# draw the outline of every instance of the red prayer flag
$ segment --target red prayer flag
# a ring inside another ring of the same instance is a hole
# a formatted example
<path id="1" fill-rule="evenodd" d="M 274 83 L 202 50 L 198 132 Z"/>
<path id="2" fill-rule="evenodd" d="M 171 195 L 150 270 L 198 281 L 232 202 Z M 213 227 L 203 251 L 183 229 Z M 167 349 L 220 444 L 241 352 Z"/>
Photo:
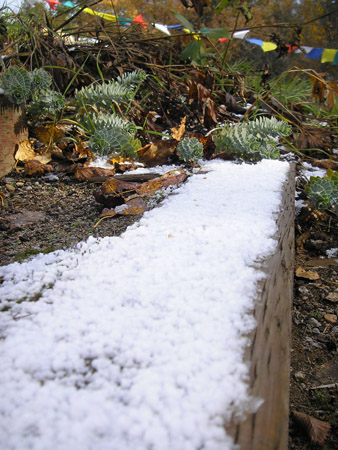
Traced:
<path id="1" fill-rule="evenodd" d="M 52 10 L 53 10 L 57 9 L 55 7 L 55 5 L 60 5 L 61 3 L 59 1 L 55 0 L 45 0 L 49 5 Z"/>
<path id="2" fill-rule="evenodd" d="M 286 44 L 286 46 L 288 49 L 288 53 L 291 53 L 300 47 L 296 46 L 291 46 L 290 44 Z"/>

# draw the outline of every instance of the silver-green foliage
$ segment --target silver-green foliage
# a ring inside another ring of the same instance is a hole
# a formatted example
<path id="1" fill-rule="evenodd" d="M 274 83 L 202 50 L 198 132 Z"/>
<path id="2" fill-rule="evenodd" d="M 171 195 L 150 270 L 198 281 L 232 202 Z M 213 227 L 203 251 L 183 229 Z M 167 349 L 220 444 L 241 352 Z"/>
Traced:
<path id="1" fill-rule="evenodd" d="M 34 117 L 35 116 L 43 117 L 50 116 L 55 116 L 59 115 L 64 108 L 66 101 L 65 97 L 60 93 L 53 90 L 48 91 L 42 91 L 33 95 L 33 100 L 30 104 L 28 110 L 30 114 Z"/>
<path id="2" fill-rule="evenodd" d="M 31 72 L 17 66 L 12 66 L 5 70 L 0 79 L 0 85 L 3 89 L 5 94 L 12 103 L 19 104 L 26 102 L 28 103 L 28 112 L 34 117 L 44 117 L 48 115 L 57 115 L 63 110 L 66 101 L 63 95 L 51 89 L 52 79 L 51 75 L 43 69 L 36 69 Z"/>
<path id="3" fill-rule="evenodd" d="M 98 129 L 109 128 L 107 129 L 115 128 L 119 128 L 131 134 L 136 133 L 137 129 L 136 125 L 130 122 L 123 119 L 115 113 L 107 113 L 101 112 L 98 114 L 88 115 L 83 115 L 80 119 L 81 125 L 90 133 L 94 133 Z"/>
<path id="4" fill-rule="evenodd" d="M 20 104 L 28 100 L 31 94 L 31 78 L 28 72 L 24 69 L 17 66 L 11 66 L 3 72 L 0 81 L 0 86 L 4 91 L 5 96 L 7 96 L 10 101 L 15 104 Z"/>
<path id="5" fill-rule="evenodd" d="M 329 170 L 326 177 L 323 178 L 319 177 L 311 177 L 309 183 L 306 188 L 307 197 L 310 202 L 316 209 L 321 210 L 331 210 L 338 215 L 338 173 L 331 170 Z"/>
<path id="6" fill-rule="evenodd" d="M 225 152 L 230 153 L 241 160 L 253 162 L 259 161 L 263 159 L 279 159 L 280 153 L 277 144 L 277 139 L 284 136 L 288 136 L 291 132 L 291 126 L 284 121 L 280 121 L 273 117 L 271 118 L 262 117 L 252 121 L 233 125 L 227 124 L 222 127 L 218 133 L 213 138 L 216 148 L 216 153 Z"/>
<path id="7" fill-rule="evenodd" d="M 186 162 L 193 162 L 199 160 L 203 155 L 203 147 L 202 143 L 197 140 L 199 139 L 193 138 L 184 138 L 178 145 L 176 150 L 178 155 L 180 159 Z"/>
<path id="8" fill-rule="evenodd" d="M 31 79 L 31 90 L 33 94 L 36 93 L 43 91 L 49 90 L 51 88 L 52 80 L 52 76 L 47 72 L 43 69 L 39 68 L 41 69 L 36 69 L 31 72 L 29 72 L 29 75 Z"/>
<path id="9" fill-rule="evenodd" d="M 146 80 L 147 76 L 145 72 L 140 70 L 136 70 L 128 73 L 123 73 L 122 75 L 117 77 L 116 82 L 121 86 L 125 86 L 129 88 L 132 87 L 136 87 L 141 83 Z"/>
<path id="10" fill-rule="evenodd" d="M 93 84 L 83 88 L 79 91 L 76 91 L 75 100 L 79 105 L 88 105 L 96 107 L 98 109 L 102 109 L 109 110 L 114 103 L 120 104 L 122 103 L 129 102 L 134 97 L 136 88 L 145 78 L 146 74 L 142 71 L 135 71 L 122 77 L 118 77 L 117 81 L 112 80 L 106 83 L 98 84 Z"/>
<path id="11" fill-rule="evenodd" d="M 115 152 L 119 153 L 124 157 L 137 158 L 137 150 L 141 147 L 141 143 L 138 139 L 134 139 L 133 135 L 122 129 L 117 127 L 113 128 L 107 128 L 97 129 L 91 137 L 89 143 L 89 149 L 94 153 L 101 155 L 105 155 L 111 152 Z"/>

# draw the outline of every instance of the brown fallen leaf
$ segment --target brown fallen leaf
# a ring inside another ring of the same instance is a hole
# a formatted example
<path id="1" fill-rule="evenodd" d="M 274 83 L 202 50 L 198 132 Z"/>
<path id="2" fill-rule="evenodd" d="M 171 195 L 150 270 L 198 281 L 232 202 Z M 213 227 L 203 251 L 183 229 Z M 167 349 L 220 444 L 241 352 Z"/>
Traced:
<path id="1" fill-rule="evenodd" d="M 331 169 L 335 171 L 337 171 L 338 169 L 338 162 L 329 159 L 327 160 L 320 160 L 316 159 L 318 160 L 312 160 L 311 163 L 314 166 L 319 167 L 325 169 Z"/>
<path id="2" fill-rule="evenodd" d="M 125 203 L 125 197 L 135 193 L 135 187 L 139 185 L 139 183 L 130 182 L 126 182 L 115 178 L 110 176 L 102 185 L 100 191 L 94 192 L 94 196 L 97 202 L 103 204 L 107 208 L 113 208 L 120 205 Z"/>
<path id="3" fill-rule="evenodd" d="M 311 235 L 311 230 L 308 230 L 300 235 L 296 240 L 297 248 L 298 246 L 299 250 L 303 250 L 304 248 L 304 243 L 308 240 Z"/>
<path id="4" fill-rule="evenodd" d="M 36 155 L 35 151 L 32 145 L 34 141 L 28 139 L 23 141 L 18 144 L 18 148 L 15 154 L 15 157 L 16 161 L 21 162 L 25 162 L 34 159 Z"/>
<path id="5" fill-rule="evenodd" d="M 48 126 L 44 126 L 35 128 L 35 132 L 37 137 L 39 141 L 47 145 L 54 143 L 59 139 L 63 137 L 64 137 L 64 132 L 59 128 L 53 125 L 46 125 Z"/>
<path id="6" fill-rule="evenodd" d="M 127 199 L 125 204 L 117 207 L 115 209 L 115 213 L 119 215 L 135 215 L 142 214 L 147 208 L 147 202 L 144 198 L 140 197 L 133 197 L 135 198 Z"/>
<path id="7" fill-rule="evenodd" d="M 81 141 L 80 143 L 76 143 L 74 144 L 75 148 L 74 153 L 75 153 L 77 158 L 82 159 L 86 158 L 89 156 L 93 156 L 93 153 L 86 147 L 84 145 Z"/>
<path id="8" fill-rule="evenodd" d="M 308 271 L 303 268 L 299 266 L 298 266 L 296 270 L 296 277 L 311 280 L 316 280 L 320 279 L 320 275 L 315 271 Z"/>
<path id="9" fill-rule="evenodd" d="M 165 140 L 157 140 L 154 142 L 145 146 L 137 151 L 138 156 L 143 163 L 150 167 L 158 165 L 162 165 L 168 163 L 170 159 L 174 154 L 178 143 L 178 141 L 174 139 L 169 139 Z"/>
<path id="10" fill-rule="evenodd" d="M 135 192 L 136 187 L 139 186 L 139 183 L 124 181 L 121 180 L 113 177 L 110 177 L 102 186 L 102 193 L 106 195 L 109 194 L 120 195 L 124 193 L 130 193 Z"/>
<path id="11" fill-rule="evenodd" d="M 9 231 L 13 231 L 14 230 L 19 229 L 27 225 L 44 220 L 46 218 L 46 214 L 44 212 L 40 211 L 21 210 L 21 212 L 17 214 L 9 215 L 8 218 L 10 222 L 10 227 Z"/>
<path id="12" fill-rule="evenodd" d="M 326 438 L 329 431 L 330 431 L 331 425 L 327 422 L 322 421 L 312 417 L 306 414 L 295 411 L 293 411 L 292 416 L 296 423 L 298 423 L 304 430 L 307 434 L 312 443 L 316 443 L 322 445 L 324 444 Z"/>
<path id="13" fill-rule="evenodd" d="M 186 122 L 187 117 L 185 116 L 182 120 L 180 126 L 177 128 L 171 128 L 172 134 L 173 139 L 180 141 L 182 138 L 185 132 L 185 128 Z"/>
<path id="14" fill-rule="evenodd" d="M 95 229 L 103 219 L 112 218 L 118 215 L 136 215 L 143 214 L 147 209 L 147 203 L 145 199 L 138 196 L 127 200 L 124 204 L 117 206 L 113 209 L 106 209 L 106 208 L 102 211 L 100 220 L 94 225 Z"/>
<path id="15" fill-rule="evenodd" d="M 155 194 L 155 192 L 163 188 L 170 186 L 179 184 L 185 181 L 188 177 L 187 172 L 183 169 L 176 169 L 178 170 L 173 170 L 166 173 L 160 177 L 154 179 L 143 183 L 135 188 L 136 193 L 140 195 L 150 197 Z"/>
<path id="16" fill-rule="evenodd" d="M 44 164 L 36 160 L 30 160 L 25 163 L 24 169 L 26 173 L 27 174 L 31 176 L 38 175 L 42 175 L 46 173 L 51 172 L 53 171 L 53 167 L 47 164 Z"/>
<path id="17" fill-rule="evenodd" d="M 96 167 L 80 167 L 76 169 L 75 174 L 75 178 L 79 181 L 87 181 L 94 177 L 103 177 L 112 176 L 116 173 L 114 169 L 107 169 Z"/>

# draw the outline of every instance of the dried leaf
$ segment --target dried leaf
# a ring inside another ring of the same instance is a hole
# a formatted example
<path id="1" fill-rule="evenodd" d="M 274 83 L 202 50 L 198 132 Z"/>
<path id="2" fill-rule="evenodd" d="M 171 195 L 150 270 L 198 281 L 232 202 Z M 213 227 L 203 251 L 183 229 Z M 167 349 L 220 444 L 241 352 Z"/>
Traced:
<path id="1" fill-rule="evenodd" d="M 217 119 L 215 109 L 215 104 L 213 100 L 209 98 L 203 103 L 203 114 L 202 121 L 205 127 L 209 128 L 213 126 L 217 123 Z"/>
<path id="2" fill-rule="evenodd" d="M 141 197 L 134 197 L 134 198 L 126 200 L 126 204 L 119 206 L 115 208 L 115 213 L 121 215 L 135 215 L 142 214 L 147 208 L 147 203 L 145 199 Z"/>
<path id="3" fill-rule="evenodd" d="M 47 164 L 44 164 L 36 160 L 30 160 L 25 163 L 24 169 L 27 174 L 31 176 L 38 175 L 42 175 L 46 173 L 51 172 L 53 171 L 53 167 Z"/>
<path id="4" fill-rule="evenodd" d="M 315 100 L 316 101 L 322 103 L 323 103 L 325 98 L 326 84 L 324 80 L 319 79 L 316 77 L 311 77 L 313 81 L 312 94 Z"/>
<path id="5" fill-rule="evenodd" d="M 143 162 L 149 167 L 166 164 L 169 162 L 170 157 L 172 157 L 176 149 L 177 145 L 177 140 L 173 139 L 169 139 L 167 140 L 158 140 L 138 150 L 137 153 L 142 162 Z"/>
<path id="6" fill-rule="evenodd" d="M 299 266 L 298 266 L 296 270 L 296 277 L 311 280 L 316 280 L 320 279 L 320 275 L 315 271 L 308 271 L 303 268 Z"/>
<path id="7" fill-rule="evenodd" d="M 293 416 L 294 420 L 305 430 L 312 443 L 316 443 L 322 445 L 324 444 L 326 438 L 329 431 L 330 431 L 331 425 L 327 422 L 322 421 L 312 417 L 306 414 L 294 411 Z"/>
<path id="8" fill-rule="evenodd" d="M 18 161 L 23 162 L 28 161 L 34 159 L 36 155 L 35 151 L 32 146 L 33 141 L 28 139 L 23 141 L 18 144 L 18 148 L 15 154 L 15 159 Z"/>
<path id="9" fill-rule="evenodd" d="M 75 153 L 77 158 L 82 159 L 89 157 L 87 156 L 92 156 L 93 154 L 89 149 L 84 146 L 82 142 L 78 143 L 75 143 L 75 149 L 74 153 Z"/>
<path id="10" fill-rule="evenodd" d="M 95 167 L 82 167 L 77 169 L 75 173 L 75 178 L 79 181 L 87 181 L 95 177 L 103 177 L 112 176 L 116 173 L 114 169 L 107 169 Z"/>
<path id="11" fill-rule="evenodd" d="M 182 120 L 180 126 L 177 128 L 171 128 L 173 139 L 175 139 L 178 141 L 180 141 L 183 136 L 185 132 L 186 121 L 187 117 L 185 116 Z"/>
<path id="12" fill-rule="evenodd" d="M 116 196 L 119 196 L 124 193 L 130 193 L 135 192 L 136 188 L 139 186 L 139 183 L 129 182 L 124 181 L 111 177 L 113 178 L 110 178 L 103 184 L 101 189 L 103 194 L 107 195 L 112 194 Z"/>
<path id="13" fill-rule="evenodd" d="M 299 250 L 303 250 L 304 248 L 304 243 L 308 240 L 311 235 L 311 230 L 309 230 L 303 233 L 297 238 L 296 242 L 299 249 Z"/>
<path id="14" fill-rule="evenodd" d="M 155 192 L 163 188 L 173 185 L 179 184 L 183 182 L 187 179 L 188 175 L 184 169 L 180 169 L 176 170 L 173 170 L 166 173 L 162 176 L 153 180 L 143 183 L 134 189 L 138 194 L 143 196 L 150 197 L 155 194 Z"/>
<path id="15" fill-rule="evenodd" d="M 21 210 L 21 212 L 17 214 L 15 214 L 8 216 L 8 218 L 10 222 L 10 227 L 9 231 L 13 231 L 14 230 L 19 229 L 27 225 L 44 220 L 45 220 L 46 216 L 46 214 L 45 213 L 41 211 L 37 211 Z"/>
<path id="16" fill-rule="evenodd" d="M 40 142 L 45 143 L 43 144 L 49 145 L 56 142 L 60 138 L 64 137 L 64 132 L 59 128 L 53 125 L 48 125 L 44 127 L 37 127 L 35 130 L 36 135 Z"/>
<path id="17" fill-rule="evenodd" d="M 333 160 L 312 160 L 311 163 L 314 166 L 326 169 L 331 169 L 335 171 L 337 171 L 338 169 L 338 162 L 337 162 Z"/>

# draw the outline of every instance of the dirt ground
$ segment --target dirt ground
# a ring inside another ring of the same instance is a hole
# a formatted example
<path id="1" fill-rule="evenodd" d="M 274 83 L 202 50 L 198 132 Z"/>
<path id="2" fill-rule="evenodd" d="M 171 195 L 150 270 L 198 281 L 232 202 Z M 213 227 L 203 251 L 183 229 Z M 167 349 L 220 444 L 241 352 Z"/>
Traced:
<path id="1" fill-rule="evenodd" d="M 338 330 L 338 254 L 330 250 L 338 247 L 338 217 L 315 211 L 305 205 L 296 217 L 295 229 L 296 237 L 296 269 L 293 311 L 293 330 L 290 399 L 290 423 L 289 448 L 297 450 L 322 448 L 328 450 L 338 449 L 338 363 L 337 352 Z M 13 171 L 0 181 L 0 191 L 4 194 L 3 205 L 0 209 L 0 266 L 19 261 L 41 252 L 49 252 L 70 247 L 90 236 L 102 237 L 119 235 L 131 224 L 140 216 L 120 216 L 104 220 L 96 227 L 102 207 L 95 200 L 93 193 L 99 186 L 88 182 L 78 182 L 72 175 L 60 174 L 44 177 L 29 177 L 22 172 Z M 329 423 L 331 428 L 323 444 L 312 442 L 309 434 L 297 419 L 297 413 L 306 414 L 305 422 L 313 426 L 310 417 L 324 422 L 319 422 L 319 428 L 327 428 Z"/>

